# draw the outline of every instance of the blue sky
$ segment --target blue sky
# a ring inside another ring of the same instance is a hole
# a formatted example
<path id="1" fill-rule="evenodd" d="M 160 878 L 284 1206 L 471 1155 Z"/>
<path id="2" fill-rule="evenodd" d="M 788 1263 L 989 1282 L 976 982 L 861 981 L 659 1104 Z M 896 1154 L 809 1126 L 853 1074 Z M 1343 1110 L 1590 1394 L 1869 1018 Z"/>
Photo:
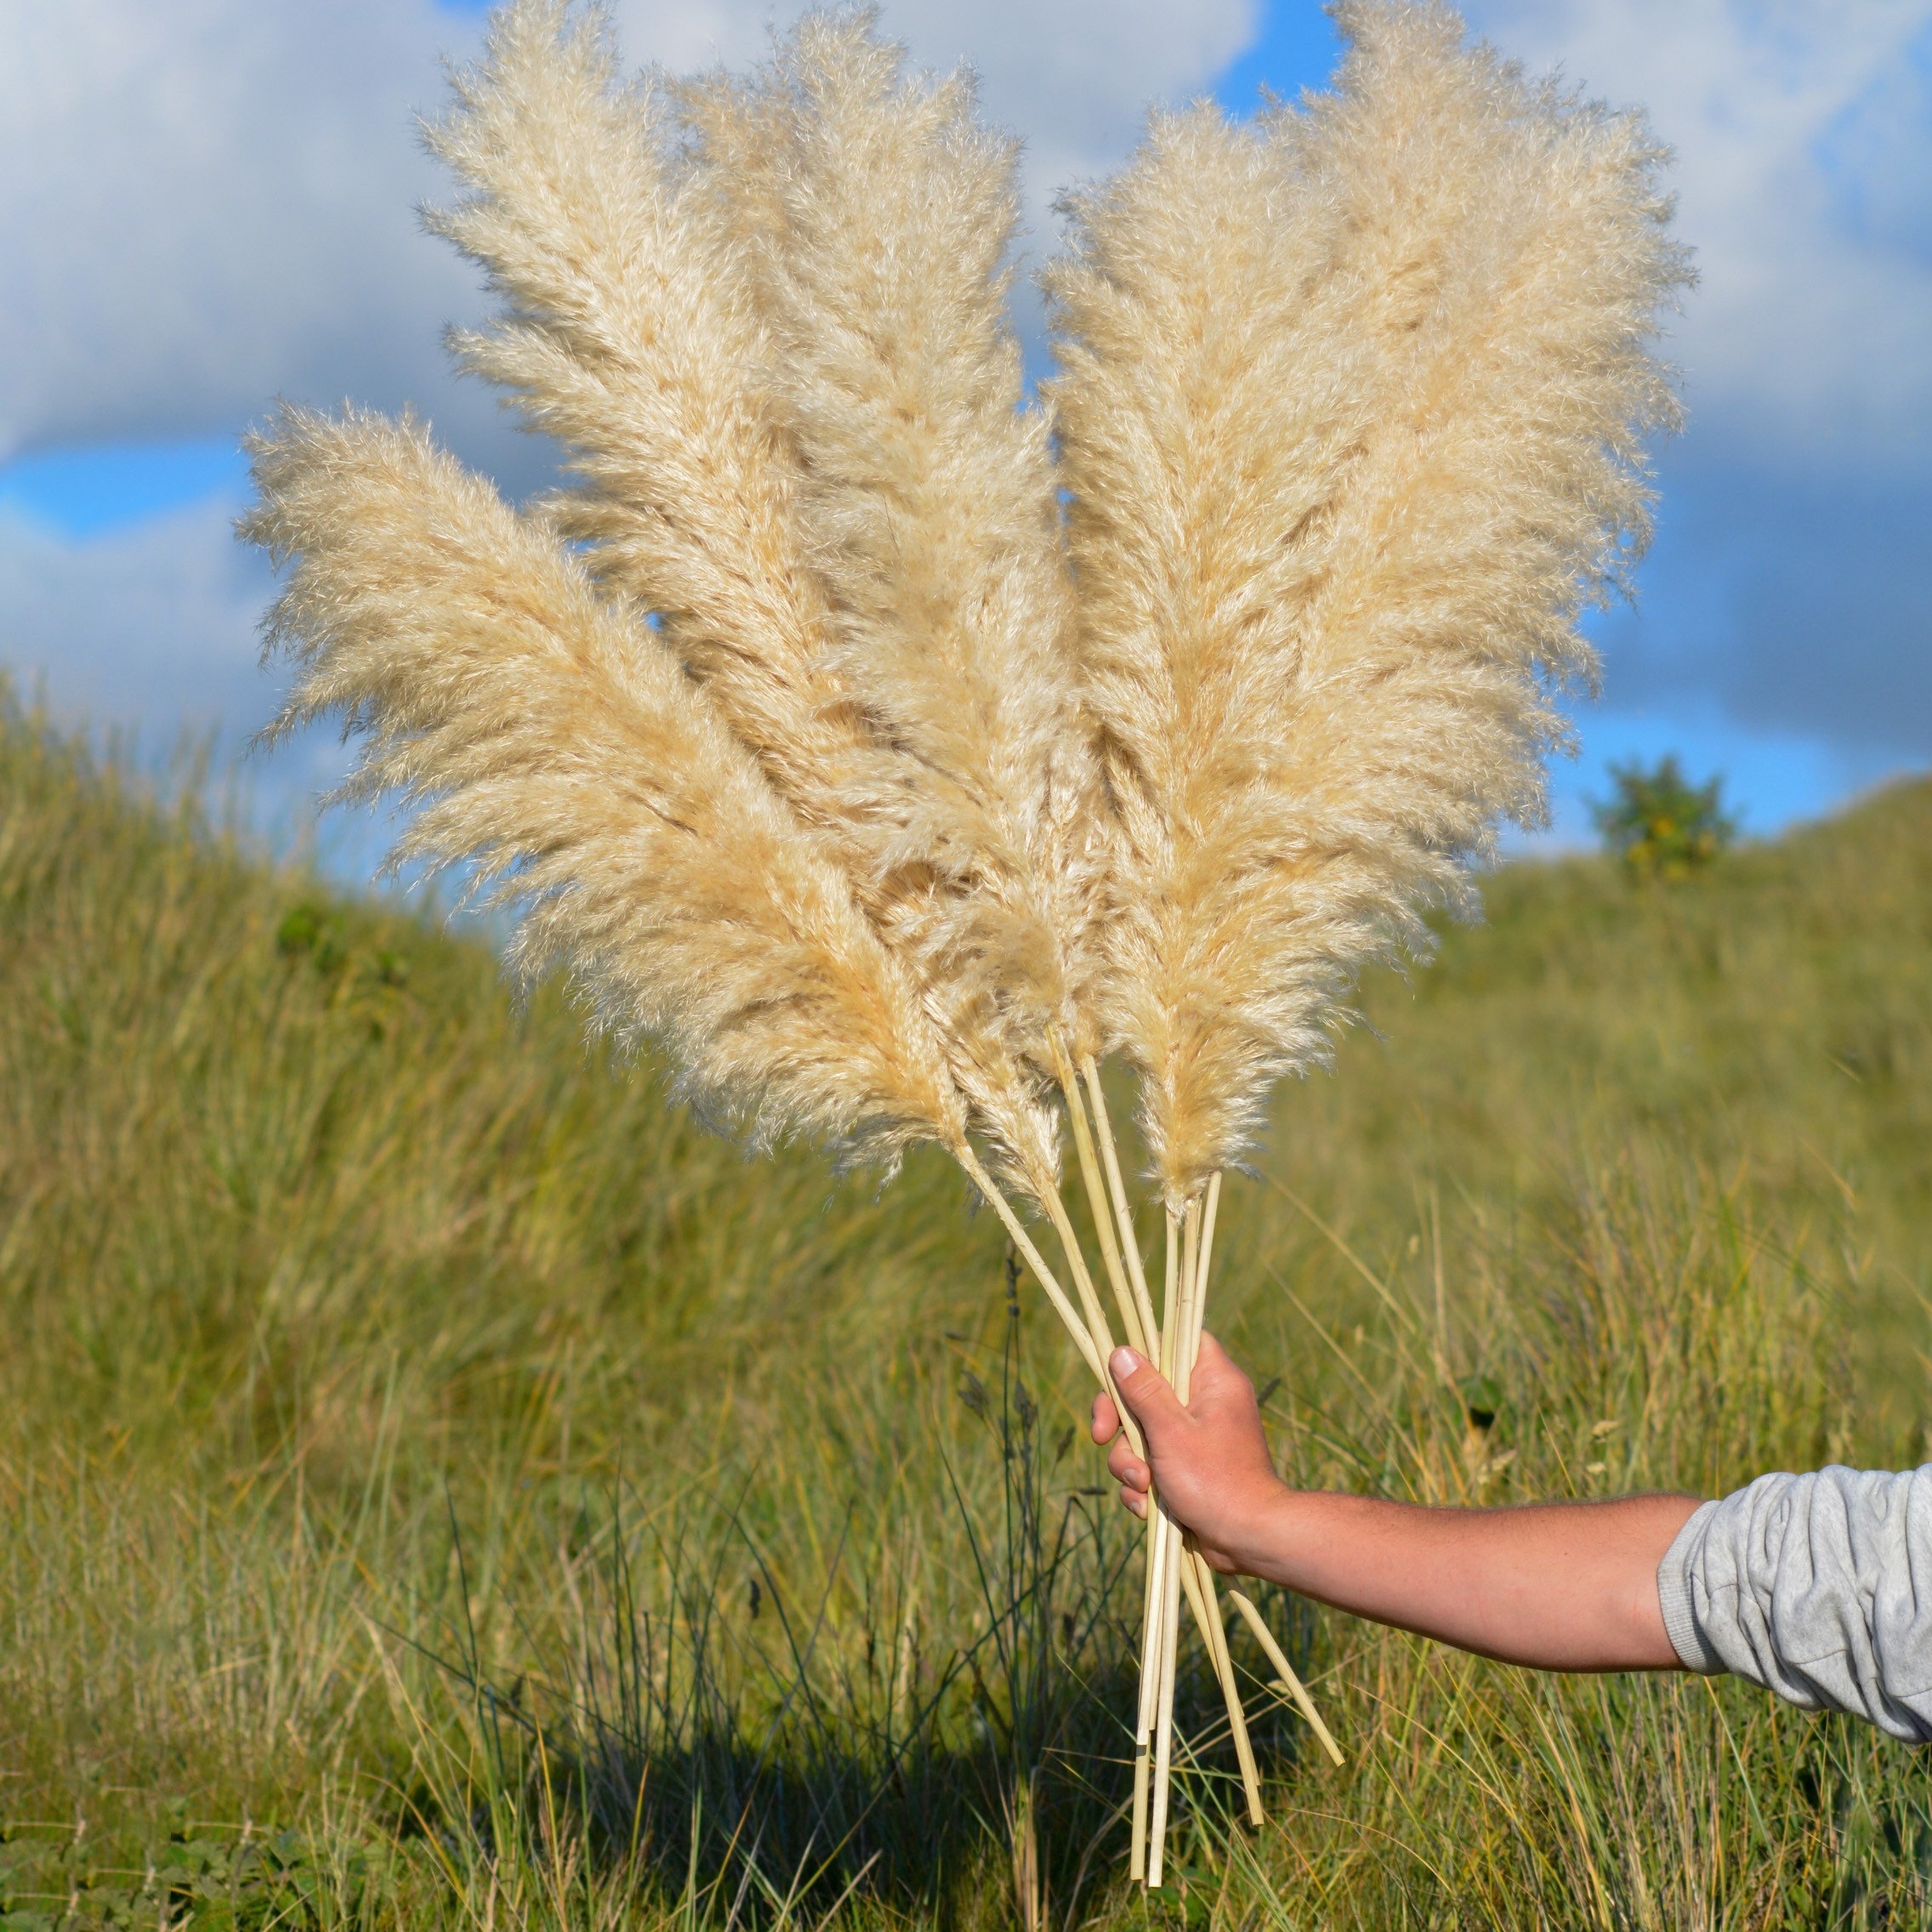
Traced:
<path id="1" fill-rule="evenodd" d="M 17 38 L 0 86 L 0 247 L 25 269 L 0 306 L 0 661 L 68 718 L 138 728 L 149 747 L 216 725 L 233 748 L 270 713 L 275 690 L 254 667 L 252 627 L 270 587 L 265 569 L 227 535 L 246 491 L 237 435 L 274 395 L 422 406 L 459 452 L 520 489 L 540 474 L 539 454 L 440 367 L 440 325 L 478 306 L 467 272 L 415 229 L 412 206 L 439 191 L 409 117 L 439 98 L 436 54 L 473 44 L 479 9 L 413 0 L 70 0 Z M 1508 51 L 1622 105 L 1643 104 L 1676 152 L 1683 235 L 1698 251 L 1703 281 L 1673 330 L 1691 428 L 1659 454 L 1660 523 L 1634 606 L 1600 618 L 1604 696 L 1577 714 L 1583 756 L 1554 776 L 1557 839 L 1583 840 L 1607 761 L 1679 749 L 1696 774 L 1721 770 L 1753 830 L 1824 811 L 1890 773 L 1932 765 L 1932 0 L 1474 0 L 1470 21 Z M 992 112 L 1027 135 L 1037 243 L 1050 243 L 1052 191 L 1124 154 L 1146 100 L 1212 90 L 1235 111 L 1324 81 L 1338 48 L 1330 20 L 1304 0 L 889 0 L 884 20 L 926 60 L 975 60 Z M 628 54 L 678 66 L 757 53 L 770 10 L 761 0 L 622 0 L 617 11 Z M 265 814 L 291 830 L 341 753 L 317 741 L 254 765 Z M 360 867 L 374 835 L 354 822 L 336 832 L 336 862 Z"/>

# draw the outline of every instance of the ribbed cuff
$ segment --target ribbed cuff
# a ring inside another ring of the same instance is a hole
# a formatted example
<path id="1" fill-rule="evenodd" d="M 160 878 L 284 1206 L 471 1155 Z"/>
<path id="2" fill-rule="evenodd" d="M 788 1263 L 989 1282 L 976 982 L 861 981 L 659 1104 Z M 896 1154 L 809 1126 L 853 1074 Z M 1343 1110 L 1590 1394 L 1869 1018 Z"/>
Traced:
<path id="1" fill-rule="evenodd" d="M 1661 1561 L 1656 1573 L 1659 1603 L 1666 1631 L 1679 1660 L 1687 1669 L 1704 1674 L 1722 1674 L 1725 1668 L 1719 1656 L 1702 1641 L 1693 1611 L 1688 1571 L 1691 1560 L 1701 1545 L 1708 1518 L 1719 1506 L 1717 1501 L 1706 1502 L 1687 1520 Z"/>

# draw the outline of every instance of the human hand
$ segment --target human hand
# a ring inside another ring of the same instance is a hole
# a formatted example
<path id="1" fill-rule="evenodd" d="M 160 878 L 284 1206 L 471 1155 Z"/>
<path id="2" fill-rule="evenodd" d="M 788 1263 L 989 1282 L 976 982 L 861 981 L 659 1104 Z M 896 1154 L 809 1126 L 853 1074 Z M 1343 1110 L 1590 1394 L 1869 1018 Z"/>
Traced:
<path id="1" fill-rule="evenodd" d="M 1259 1535 L 1274 1504 L 1287 1492 L 1272 1469 L 1253 1384 L 1211 1335 L 1203 1334 L 1185 1406 L 1159 1371 L 1128 1348 L 1117 1349 L 1110 1364 L 1116 1385 L 1142 1431 L 1149 1454 L 1142 1460 L 1120 1431 L 1120 1416 L 1110 1394 L 1094 1398 L 1091 1434 L 1097 1445 L 1114 1444 L 1108 1459 L 1109 1472 L 1120 1482 L 1122 1503 L 1133 1514 L 1145 1516 L 1151 1483 L 1175 1519 L 1192 1532 L 1204 1557 L 1223 1574 L 1252 1570 Z"/>

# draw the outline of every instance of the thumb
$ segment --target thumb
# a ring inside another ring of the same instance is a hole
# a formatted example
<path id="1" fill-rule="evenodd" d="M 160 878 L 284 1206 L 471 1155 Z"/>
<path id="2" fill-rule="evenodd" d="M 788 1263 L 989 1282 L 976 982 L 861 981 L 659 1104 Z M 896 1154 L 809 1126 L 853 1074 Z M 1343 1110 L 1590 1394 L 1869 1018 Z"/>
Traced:
<path id="1" fill-rule="evenodd" d="M 1156 1367 L 1125 1345 L 1116 1349 L 1109 1361 L 1110 1371 L 1121 1396 L 1150 1439 L 1185 1419 L 1185 1412 L 1171 1385 Z"/>

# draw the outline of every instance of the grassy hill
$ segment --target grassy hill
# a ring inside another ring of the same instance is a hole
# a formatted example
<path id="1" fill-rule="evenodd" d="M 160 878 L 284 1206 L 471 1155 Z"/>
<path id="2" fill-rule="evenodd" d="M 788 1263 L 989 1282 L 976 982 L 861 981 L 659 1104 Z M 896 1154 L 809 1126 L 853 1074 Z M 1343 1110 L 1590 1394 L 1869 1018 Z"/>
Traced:
<path id="1" fill-rule="evenodd" d="M 1117 1872 L 1139 1555 L 1074 1429 L 1084 1396 L 1059 1337 L 942 1162 L 915 1158 L 897 1181 L 834 1180 L 808 1155 L 753 1165 L 668 1111 L 652 1069 L 611 1067 L 552 991 L 516 1006 L 485 948 L 261 862 L 14 713 L 0 724 L 0 1926 L 197 1922 L 361 1925 L 1013 1922 L 1015 1861 L 1032 1848 L 1054 1925 L 1141 1918 Z M 1450 931 L 1428 972 L 1372 985 L 1335 1072 L 1287 1092 L 1259 1173 L 1230 1191 L 1217 1324 L 1267 1384 L 1278 1454 L 1297 1479 L 1458 1501 L 1733 1484 L 1766 1467 L 1918 1458 L 1932 1413 L 1923 1358 L 1932 1091 L 1932 786 L 1907 786 L 1671 889 L 1639 889 L 1594 859 L 1508 867 L 1489 884 L 1487 924 Z M 1537 1679 L 1274 1599 L 1350 1757 L 1330 1774 L 1289 1712 L 1260 1719 L 1272 1821 L 1259 1837 L 1230 1826 L 1212 1681 L 1183 1682 L 1182 1715 L 1196 1745 L 1180 1827 L 1187 1895 L 1153 1911 L 1196 1925 L 1774 1925 L 1918 1923 L 1932 1891 L 1932 1783 L 1908 1753 L 1727 1683 Z"/>

